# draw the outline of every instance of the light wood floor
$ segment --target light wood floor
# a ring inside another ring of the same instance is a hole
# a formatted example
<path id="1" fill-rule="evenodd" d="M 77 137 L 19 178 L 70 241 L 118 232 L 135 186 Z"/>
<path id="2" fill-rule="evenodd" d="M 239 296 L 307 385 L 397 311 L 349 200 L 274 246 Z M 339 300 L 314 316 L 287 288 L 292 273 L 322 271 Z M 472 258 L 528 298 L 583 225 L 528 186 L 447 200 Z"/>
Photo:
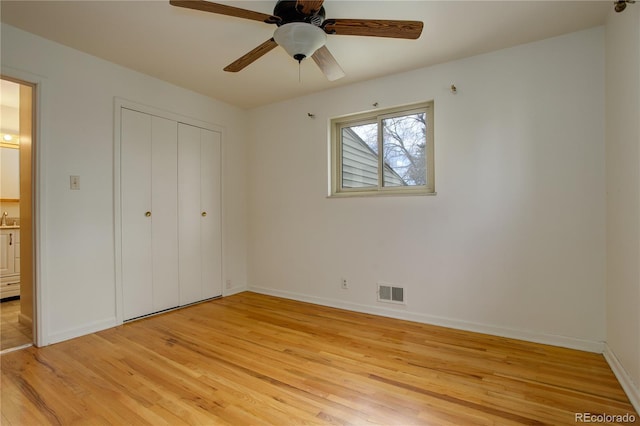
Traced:
<path id="1" fill-rule="evenodd" d="M 601 355 L 506 339 L 316 306 L 247 292 L 139 321 L 44 348 L 31 348 L 2 355 L 1 424 L 6 425 L 66 424 L 171 424 L 287 425 L 306 424 L 454 425 L 575 424 L 575 413 L 633 414 L 638 417 Z"/>
<path id="2" fill-rule="evenodd" d="M 0 351 L 25 345 L 32 342 L 32 332 L 30 328 L 18 322 L 18 316 L 20 312 L 20 300 L 13 300 L 1 303 L 0 304 Z"/>

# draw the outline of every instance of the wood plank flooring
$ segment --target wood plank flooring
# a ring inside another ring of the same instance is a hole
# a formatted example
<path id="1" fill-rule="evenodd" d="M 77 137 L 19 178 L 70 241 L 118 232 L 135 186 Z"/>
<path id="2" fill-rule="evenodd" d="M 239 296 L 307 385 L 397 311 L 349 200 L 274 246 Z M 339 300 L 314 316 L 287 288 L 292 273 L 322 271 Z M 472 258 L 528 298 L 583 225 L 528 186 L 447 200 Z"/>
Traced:
<path id="1" fill-rule="evenodd" d="M 20 300 L 12 300 L 0 303 L 0 351 L 25 345 L 33 341 L 31 328 L 19 323 L 18 318 L 20 311 Z"/>
<path id="2" fill-rule="evenodd" d="M 316 424 L 452 425 L 575 424 L 575 413 L 633 414 L 638 417 L 602 356 L 600 355 L 339 310 L 246 292 L 201 304 L 43 348 L 31 348 L 1 355 L 1 425 L 75 424 L 80 425 L 124 424 L 279 425 Z"/>

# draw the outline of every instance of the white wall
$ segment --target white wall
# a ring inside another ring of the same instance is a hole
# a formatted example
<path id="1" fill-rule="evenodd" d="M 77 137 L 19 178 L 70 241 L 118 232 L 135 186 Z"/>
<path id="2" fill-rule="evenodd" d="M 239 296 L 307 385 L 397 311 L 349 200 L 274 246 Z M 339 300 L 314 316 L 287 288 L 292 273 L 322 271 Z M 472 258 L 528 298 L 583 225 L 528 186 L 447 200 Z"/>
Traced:
<path id="1" fill-rule="evenodd" d="M 604 29 L 598 28 L 275 104 L 248 113 L 7 26 L 2 25 L 2 73 L 16 77 L 31 75 L 42 84 L 41 169 L 43 221 L 42 284 L 46 307 L 46 342 L 53 342 L 112 325 L 115 314 L 113 219 L 113 99 L 114 95 L 223 126 L 225 130 L 225 278 L 241 289 L 247 282 L 245 241 L 249 241 L 251 289 L 322 303 L 593 350 L 605 339 L 604 63 Z M 375 101 L 382 107 L 435 99 L 436 165 L 437 196 L 340 199 L 327 199 L 327 121 L 332 117 L 371 109 Z M 376 303 L 375 284 L 381 281 L 404 285 L 408 300 L 406 307 Z M 82 191 L 68 190 L 68 175 L 81 175 Z M 249 147 L 245 147 L 245 120 L 250 117 Z M 339 289 L 340 277 L 348 278 L 350 290 Z M 447 91 L 451 82 L 459 88 L 456 96 Z M 245 185 L 250 189 L 249 205 L 245 201 Z M 249 235 L 244 229 L 248 210 Z"/>
<path id="2" fill-rule="evenodd" d="M 604 31 L 602 27 L 325 92 L 252 110 L 249 155 L 249 283 L 252 290 L 303 300 L 596 351 L 601 351 L 605 334 Z M 381 108 L 435 99 L 436 196 L 338 199 L 327 199 L 327 124 L 331 117 L 370 110 L 375 101 Z M 376 303 L 376 283 L 381 281 L 405 286 L 408 301 L 406 307 Z M 350 289 L 340 289 L 340 277 L 348 279 Z M 453 82 L 459 90 L 455 96 L 447 90 Z"/>
<path id="3" fill-rule="evenodd" d="M 630 5 L 623 13 L 610 13 L 606 25 L 606 133 L 607 209 L 607 349 L 605 353 L 636 409 L 640 412 L 640 119 L 640 7 Z"/>
<path id="4" fill-rule="evenodd" d="M 41 94 L 39 155 L 41 175 L 39 179 L 40 194 L 37 200 L 42 214 L 41 220 L 40 287 L 44 310 L 39 320 L 44 332 L 39 343 L 51 343 L 115 325 L 113 166 L 114 97 L 119 97 L 222 126 L 225 130 L 223 153 L 224 232 L 225 236 L 224 263 L 225 278 L 241 287 L 246 284 L 246 242 L 245 149 L 246 133 L 244 129 L 245 112 L 209 98 L 174 86 L 2 24 L 2 74 L 40 83 Z M 80 175 L 81 191 L 69 191 L 69 175 Z"/>
<path id="5" fill-rule="evenodd" d="M 598 28 L 325 92 L 245 112 L 2 24 L 2 74 L 40 83 L 40 169 L 41 292 L 44 308 L 42 343 L 51 343 L 115 324 L 113 178 L 113 100 L 116 96 L 224 126 L 224 276 L 240 291 L 249 281 L 253 290 L 319 303 L 597 351 L 607 339 L 607 356 L 637 408 L 640 391 L 640 143 L 640 8 L 629 7 L 623 14 L 611 14 L 606 27 L 606 186 L 605 181 L 605 122 L 604 29 Z M 435 99 L 436 173 L 437 196 L 341 199 L 327 199 L 327 123 L 331 117 L 368 110 L 378 101 L 380 108 Z M 378 280 L 403 285 L 408 290 L 406 307 L 376 303 L 375 285 Z M 68 175 L 81 175 L 81 191 L 68 191 Z M 340 290 L 341 277 L 348 278 L 349 290 Z M 456 96 L 447 91 L 451 82 L 459 88 Z"/>

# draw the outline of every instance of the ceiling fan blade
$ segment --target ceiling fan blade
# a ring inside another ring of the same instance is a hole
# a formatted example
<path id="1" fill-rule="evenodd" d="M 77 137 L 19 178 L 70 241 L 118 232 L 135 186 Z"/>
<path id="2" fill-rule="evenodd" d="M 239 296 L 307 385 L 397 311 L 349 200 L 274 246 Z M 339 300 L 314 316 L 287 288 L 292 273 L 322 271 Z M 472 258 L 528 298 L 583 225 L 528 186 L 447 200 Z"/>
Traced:
<path id="1" fill-rule="evenodd" d="M 345 76 L 345 74 L 343 70 L 337 62 L 326 46 L 322 46 L 311 56 L 314 61 L 325 75 L 329 81 L 334 81 L 341 78 Z"/>
<path id="2" fill-rule="evenodd" d="M 416 39 L 420 37 L 423 27 L 423 22 L 419 21 L 393 20 L 361 19 L 327 19 L 323 25 L 324 29 L 328 34 L 347 35 L 385 37 L 409 39 Z"/>
<path id="3" fill-rule="evenodd" d="M 273 49 L 278 45 L 273 38 L 271 38 L 238 59 L 224 68 L 224 71 L 233 72 L 237 72 L 243 69 Z"/>
<path id="4" fill-rule="evenodd" d="M 296 9 L 300 11 L 306 15 L 311 15 L 317 13 L 322 7 L 324 0 L 297 0 L 296 5 Z"/>
<path id="5" fill-rule="evenodd" d="M 241 18 L 271 23 L 275 23 L 278 19 L 270 15 L 259 12 L 249 10 L 221 4 L 200 0 L 170 0 L 170 4 L 174 6 L 197 10 Z"/>

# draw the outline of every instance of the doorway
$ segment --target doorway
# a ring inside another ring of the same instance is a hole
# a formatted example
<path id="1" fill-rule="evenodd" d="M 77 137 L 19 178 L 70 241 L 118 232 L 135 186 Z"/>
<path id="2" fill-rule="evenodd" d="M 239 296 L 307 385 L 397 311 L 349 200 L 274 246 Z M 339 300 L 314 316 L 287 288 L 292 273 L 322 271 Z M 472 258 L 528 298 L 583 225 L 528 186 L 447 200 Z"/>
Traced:
<path id="1" fill-rule="evenodd" d="M 35 85 L 8 77 L 3 76 L 0 80 L 2 119 L 0 123 L 0 159 L 2 163 L 2 179 L 0 189 L 0 213 L 2 217 L 0 224 L 2 247 L 2 277 L 0 312 L 1 325 L 0 353 L 32 345 L 35 337 L 34 244 L 34 182 L 35 112 Z"/>

